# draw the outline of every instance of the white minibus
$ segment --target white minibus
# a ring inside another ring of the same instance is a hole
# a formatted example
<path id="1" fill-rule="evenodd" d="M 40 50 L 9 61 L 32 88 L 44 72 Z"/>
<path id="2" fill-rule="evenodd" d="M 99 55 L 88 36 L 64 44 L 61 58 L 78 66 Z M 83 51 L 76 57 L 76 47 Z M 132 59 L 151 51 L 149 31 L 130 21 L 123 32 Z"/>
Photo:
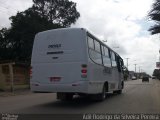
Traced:
<path id="1" fill-rule="evenodd" d="M 88 95 L 92 98 L 98 100 L 104 100 L 106 96 L 106 92 L 121 93 L 124 85 L 123 66 L 123 59 L 119 55 L 93 35 L 84 28 L 63 28 L 59 29 L 50 30 L 38 33 L 35 37 L 32 53 L 31 66 L 31 79 L 30 81 L 31 91 L 36 92 L 50 92 L 57 93 L 57 98 L 62 100 L 67 99 L 72 99 L 74 95 L 78 94 L 79 95 Z"/>

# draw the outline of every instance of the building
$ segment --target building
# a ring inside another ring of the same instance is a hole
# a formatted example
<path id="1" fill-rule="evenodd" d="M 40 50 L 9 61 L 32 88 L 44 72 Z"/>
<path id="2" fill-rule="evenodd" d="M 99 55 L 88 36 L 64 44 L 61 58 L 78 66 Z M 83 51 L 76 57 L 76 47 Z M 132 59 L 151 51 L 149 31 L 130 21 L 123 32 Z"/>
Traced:
<path id="1" fill-rule="evenodd" d="M 11 90 L 13 91 L 14 89 L 29 87 L 29 78 L 30 80 L 29 73 L 29 67 L 30 69 L 29 65 L 28 65 L 24 63 L 16 62 L 0 62 L 0 90 L 6 91 L 7 90 Z"/>

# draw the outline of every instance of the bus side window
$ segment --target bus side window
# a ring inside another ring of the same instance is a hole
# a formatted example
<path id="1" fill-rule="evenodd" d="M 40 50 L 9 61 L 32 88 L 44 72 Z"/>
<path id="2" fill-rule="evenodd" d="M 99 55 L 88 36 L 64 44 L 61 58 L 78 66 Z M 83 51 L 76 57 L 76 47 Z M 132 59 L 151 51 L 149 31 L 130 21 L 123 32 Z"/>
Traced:
<path id="1" fill-rule="evenodd" d="M 104 47 L 105 46 L 101 45 L 102 53 L 102 55 L 105 55 Z"/>
<path id="2" fill-rule="evenodd" d="M 113 52 L 111 52 L 111 55 L 112 67 L 117 67 L 116 58 L 115 57 L 115 53 Z"/>
<path id="3" fill-rule="evenodd" d="M 109 58 L 111 58 L 111 51 L 109 49 L 108 54 L 109 52 Z"/>
<path id="4" fill-rule="evenodd" d="M 110 57 L 109 56 L 109 51 L 107 47 L 104 47 L 105 55 L 106 56 Z"/>
<path id="5" fill-rule="evenodd" d="M 102 65 L 102 60 L 100 47 L 100 43 L 98 41 L 91 39 L 93 38 L 88 37 L 88 43 L 89 51 L 89 55 L 92 60 L 93 61 L 98 64 Z"/>
<path id="6" fill-rule="evenodd" d="M 119 56 L 116 55 L 117 67 L 119 72 L 123 71 L 122 70 L 121 60 Z"/>
<path id="7" fill-rule="evenodd" d="M 94 49 L 94 40 L 90 37 L 88 35 L 88 44 L 89 48 Z"/>
<path id="8" fill-rule="evenodd" d="M 100 43 L 98 41 L 94 40 L 95 46 L 95 50 L 100 53 L 101 53 L 100 47 Z"/>
<path id="9" fill-rule="evenodd" d="M 109 67 L 111 67 L 111 61 L 109 57 L 108 50 L 108 48 L 103 46 L 104 51 L 103 58 L 103 62 L 104 66 Z"/>

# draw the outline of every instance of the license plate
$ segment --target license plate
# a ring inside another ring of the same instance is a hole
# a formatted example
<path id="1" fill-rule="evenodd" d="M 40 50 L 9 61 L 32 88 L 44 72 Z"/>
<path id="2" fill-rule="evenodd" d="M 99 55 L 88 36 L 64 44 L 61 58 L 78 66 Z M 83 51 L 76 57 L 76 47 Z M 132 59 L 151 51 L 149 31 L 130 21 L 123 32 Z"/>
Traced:
<path id="1" fill-rule="evenodd" d="M 61 79 L 61 77 L 49 77 L 51 83 L 52 82 L 59 82 Z"/>

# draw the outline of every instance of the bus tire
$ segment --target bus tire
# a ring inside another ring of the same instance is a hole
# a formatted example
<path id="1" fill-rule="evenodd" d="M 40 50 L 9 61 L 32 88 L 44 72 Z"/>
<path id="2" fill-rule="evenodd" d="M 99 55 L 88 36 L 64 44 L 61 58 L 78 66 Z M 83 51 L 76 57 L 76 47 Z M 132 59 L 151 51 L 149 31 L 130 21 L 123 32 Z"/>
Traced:
<path id="1" fill-rule="evenodd" d="M 96 94 L 92 96 L 92 100 L 97 101 L 104 101 L 106 97 L 106 90 L 105 86 L 103 86 L 102 93 Z"/>
<path id="2" fill-rule="evenodd" d="M 98 100 L 100 101 L 104 101 L 106 97 L 106 88 L 104 84 L 103 88 L 102 93 L 98 94 Z"/>

